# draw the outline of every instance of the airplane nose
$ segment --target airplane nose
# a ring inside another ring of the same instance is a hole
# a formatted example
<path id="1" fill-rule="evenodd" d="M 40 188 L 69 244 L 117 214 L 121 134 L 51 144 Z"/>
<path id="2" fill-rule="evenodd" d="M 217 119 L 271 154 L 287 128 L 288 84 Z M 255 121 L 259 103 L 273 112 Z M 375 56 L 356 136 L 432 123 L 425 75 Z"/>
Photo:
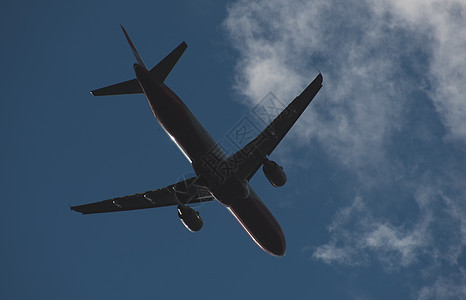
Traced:
<path id="1" fill-rule="evenodd" d="M 273 255 L 281 257 L 285 255 L 286 251 L 286 242 L 282 231 L 278 232 L 276 232 L 275 237 L 276 238 L 271 239 L 270 242 L 266 247 L 266 251 Z"/>

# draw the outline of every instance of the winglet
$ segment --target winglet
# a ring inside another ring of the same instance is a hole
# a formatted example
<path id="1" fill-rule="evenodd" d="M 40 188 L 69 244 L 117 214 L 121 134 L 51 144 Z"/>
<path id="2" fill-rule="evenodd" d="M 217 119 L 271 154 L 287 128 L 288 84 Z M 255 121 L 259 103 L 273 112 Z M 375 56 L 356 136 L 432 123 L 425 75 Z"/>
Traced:
<path id="1" fill-rule="evenodd" d="M 140 65 L 145 67 L 145 65 L 135 47 L 129 36 L 126 31 L 124 27 L 120 24 L 121 28 L 122 29 L 125 36 L 128 42 L 135 57 L 137 61 Z"/>

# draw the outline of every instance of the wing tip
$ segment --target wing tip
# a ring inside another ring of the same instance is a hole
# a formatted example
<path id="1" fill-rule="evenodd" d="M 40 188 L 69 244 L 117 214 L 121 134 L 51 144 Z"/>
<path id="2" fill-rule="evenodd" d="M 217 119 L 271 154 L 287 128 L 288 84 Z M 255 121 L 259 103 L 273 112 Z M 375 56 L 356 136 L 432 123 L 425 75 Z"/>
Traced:
<path id="1" fill-rule="evenodd" d="M 321 86 L 323 82 L 323 76 L 321 72 L 320 71 L 317 77 L 320 82 Z"/>
<path id="2" fill-rule="evenodd" d="M 81 213 L 83 215 L 88 214 L 88 212 L 86 212 L 85 205 L 81 205 L 73 206 L 69 205 L 70 210 L 73 211 L 78 212 L 76 213 Z"/>
<path id="3" fill-rule="evenodd" d="M 78 206 L 69 206 L 70 210 L 73 211 L 83 214 L 83 212 L 78 210 L 78 208 L 77 210 Z"/>
<path id="4" fill-rule="evenodd" d="M 125 36 L 128 38 L 128 35 L 125 29 L 121 23 L 120 26 Z"/>

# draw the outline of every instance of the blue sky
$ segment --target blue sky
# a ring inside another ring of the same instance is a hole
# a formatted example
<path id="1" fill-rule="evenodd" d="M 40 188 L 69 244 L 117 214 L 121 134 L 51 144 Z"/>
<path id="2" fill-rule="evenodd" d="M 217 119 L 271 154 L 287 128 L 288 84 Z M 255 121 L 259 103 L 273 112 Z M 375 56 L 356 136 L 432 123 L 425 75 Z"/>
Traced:
<path id="1" fill-rule="evenodd" d="M 265 1 L 176 1 L 160 3 L 152 1 L 5 1 L 1 3 L 1 84 L 0 135 L 2 139 L 0 178 L 1 203 L 0 228 L 2 263 L 0 274 L 0 298 L 5 299 L 76 299 L 181 298 L 193 296 L 209 299 L 265 298 L 330 299 L 464 299 L 466 295 L 466 191 L 466 100 L 465 77 L 466 61 L 466 6 L 459 1 L 446 1 L 440 6 L 434 1 L 345 1 Z M 271 257 L 260 250 L 218 202 L 198 207 L 205 224 L 202 231 L 193 235 L 180 224 L 174 208 L 85 216 L 69 211 L 69 206 L 163 187 L 192 172 L 188 162 L 155 121 L 142 95 L 93 98 L 89 90 L 133 78 L 133 58 L 118 24 L 124 24 L 146 64 L 151 67 L 185 39 L 189 47 L 165 82 L 182 98 L 216 140 L 229 147 L 228 133 L 269 95 L 273 95 L 285 104 L 293 99 L 322 70 L 325 86 L 272 157 L 287 171 L 288 185 L 275 190 L 260 172 L 251 181 L 255 189 L 280 222 L 287 238 L 287 255 L 283 258 Z"/>

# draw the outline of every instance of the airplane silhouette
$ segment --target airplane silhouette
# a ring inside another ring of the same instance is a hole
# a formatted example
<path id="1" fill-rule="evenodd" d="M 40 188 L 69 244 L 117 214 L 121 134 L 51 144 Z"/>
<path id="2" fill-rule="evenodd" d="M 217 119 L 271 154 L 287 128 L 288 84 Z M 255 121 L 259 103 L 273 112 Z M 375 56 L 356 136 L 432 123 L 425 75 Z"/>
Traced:
<path id="1" fill-rule="evenodd" d="M 260 134 L 240 150 L 228 157 L 179 97 L 165 85 L 164 81 L 187 47 L 187 43 L 183 42 L 153 68 L 148 71 L 125 29 L 121 26 L 125 36 L 137 61 L 133 66 L 137 78 L 91 91 L 94 96 L 144 93 L 154 116 L 162 127 L 191 163 L 196 175 L 167 187 L 127 196 L 71 207 L 72 210 L 86 214 L 122 211 L 177 205 L 179 218 L 189 230 L 195 232 L 202 228 L 203 222 L 198 212 L 187 204 L 216 200 L 225 206 L 259 247 L 271 255 L 284 256 L 286 251 L 286 244 L 283 232 L 278 222 L 249 184 L 249 181 L 261 166 L 265 175 L 271 184 L 276 187 L 284 185 L 287 179 L 282 167 L 267 158 L 294 124 L 315 96 L 322 86 L 323 77 L 320 73 L 299 96 L 294 99 Z"/>

